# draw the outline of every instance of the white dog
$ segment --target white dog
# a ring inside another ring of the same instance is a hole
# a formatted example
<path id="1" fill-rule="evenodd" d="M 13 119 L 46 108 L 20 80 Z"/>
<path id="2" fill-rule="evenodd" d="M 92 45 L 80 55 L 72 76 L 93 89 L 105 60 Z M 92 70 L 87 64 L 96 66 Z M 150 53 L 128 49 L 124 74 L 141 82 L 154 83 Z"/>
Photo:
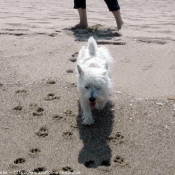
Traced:
<path id="1" fill-rule="evenodd" d="M 90 37 L 88 41 L 88 46 L 83 46 L 79 53 L 77 61 L 78 83 L 79 99 L 83 114 L 82 119 L 83 117 L 83 124 L 88 125 L 94 124 L 94 120 L 92 116 L 91 109 L 94 108 L 100 109 L 104 108 L 105 105 L 109 99 L 109 97 L 111 86 L 111 81 L 109 73 L 110 69 L 110 64 L 112 61 L 112 59 L 106 47 L 98 47 L 96 42 L 93 37 Z"/>

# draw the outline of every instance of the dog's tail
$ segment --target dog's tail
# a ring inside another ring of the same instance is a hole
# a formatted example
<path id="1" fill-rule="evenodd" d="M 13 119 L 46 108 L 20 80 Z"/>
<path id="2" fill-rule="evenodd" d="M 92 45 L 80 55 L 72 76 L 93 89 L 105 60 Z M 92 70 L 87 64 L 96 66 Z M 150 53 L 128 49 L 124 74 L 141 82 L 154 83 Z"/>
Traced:
<path id="1" fill-rule="evenodd" d="M 88 47 L 89 53 L 91 56 L 95 56 L 96 54 L 97 49 L 97 47 L 98 49 L 97 44 L 93 37 L 91 36 L 88 40 Z"/>

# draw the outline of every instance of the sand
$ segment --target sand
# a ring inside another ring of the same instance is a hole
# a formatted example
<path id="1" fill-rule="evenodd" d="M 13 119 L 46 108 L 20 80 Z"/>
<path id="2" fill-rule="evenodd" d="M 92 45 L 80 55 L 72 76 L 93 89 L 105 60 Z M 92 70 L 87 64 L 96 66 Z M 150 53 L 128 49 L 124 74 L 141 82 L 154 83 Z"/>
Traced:
<path id="1" fill-rule="evenodd" d="M 108 10 L 104 1 L 96 0 L 97 1 L 87 0 L 87 7 L 89 30 L 70 30 L 71 27 L 78 23 L 77 11 L 73 9 L 73 1 L 43 0 L 30 0 L 26 1 L 18 0 L 1 0 L 0 25 L 0 151 L 1 158 L 0 167 L 0 174 L 32 174 L 37 173 L 44 174 L 71 174 L 94 175 L 106 174 L 115 175 L 175 175 L 175 148 L 175 60 L 174 44 L 175 40 L 175 20 L 174 1 L 150 0 L 142 2 L 138 0 L 131 1 L 127 0 L 120 2 L 122 17 L 125 23 L 121 31 L 117 31 L 113 16 Z M 81 121 L 81 110 L 78 104 L 77 82 L 75 69 L 77 54 L 81 47 L 87 44 L 88 36 L 94 36 L 100 46 L 106 46 L 114 59 L 112 71 L 113 90 L 111 94 L 111 101 L 101 112 L 93 111 L 96 123 L 90 127 L 82 126 Z"/>

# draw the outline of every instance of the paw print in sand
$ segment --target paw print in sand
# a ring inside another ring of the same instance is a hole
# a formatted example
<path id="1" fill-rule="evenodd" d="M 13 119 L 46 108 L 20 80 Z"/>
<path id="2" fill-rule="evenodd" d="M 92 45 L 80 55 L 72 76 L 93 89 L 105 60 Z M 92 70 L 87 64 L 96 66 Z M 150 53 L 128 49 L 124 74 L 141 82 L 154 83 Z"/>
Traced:
<path id="1" fill-rule="evenodd" d="M 124 143 L 124 136 L 120 133 L 122 132 L 118 132 L 113 136 L 111 136 L 107 138 L 109 141 L 115 144 L 120 144 Z"/>
<path id="2" fill-rule="evenodd" d="M 15 160 L 14 163 L 17 164 L 22 164 L 26 162 L 27 161 L 23 158 L 19 158 Z"/>
<path id="3" fill-rule="evenodd" d="M 43 99 L 47 101 L 48 101 L 60 99 L 60 97 L 59 96 L 55 96 L 55 94 L 54 93 L 50 93 Z"/>
<path id="4" fill-rule="evenodd" d="M 56 81 L 52 79 L 49 80 L 48 79 L 46 83 L 51 85 L 56 84 Z"/>
<path id="5" fill-rule="evenodd" d="M 38 136 L 43 138 L 47 136 L 48 136 L 48 130 L 44 125 L 43 128 L 42 126 L 36 134 Z"/>
<path id="6" fill-rule="evenodd" d="M 12 109 L 15 111 L 22 111 L 23 107 L 21 106 L 17 106 Z"/>
<path id="7" fill-rule="evenodd" d="M 63 137 L 66 139 L 71 139 L 73 135 L 73 133 L 69 131 L 63 133 Z"/>
<path id="8" fill-rule="evenodd" d="M 72 54 L 70 59 L 69 60 L 69 61 L 74 62 L 78 61 L 77 60 L 78 54 L 78 52 L 76 52 Z"/>
<path id="9" fill-rule="evenodd" d="M 35 112 L 33 112 L 33 116 L 39 116 L 43 115 L 44 109 L 41 107 L 36 107 L 35 110 Z"/>
<path id="10" fill-rule="evenodd" d="M 14 93 L 19 94 L 23 94 L 27 93 L 27 91 L 23 89 L 24 90 L 18 90 Z"/>
<path id="11" fill-rule="evenodd" d="M 53 114 L 52 118 L 55 122 L 56 121 L 63 119 L 63 116 L 57 115 L 58 114 L 54 115 Z"/>
<path id="12" fill-rule="evenodd" d="M 39 168 L 35 168 L 32 172 L 33 173 L 39 173 L 37 174 L 41 173 L 40 174 L 44 172 L 45 170 L 46 172 L 46 168 L 44 167 L 37 167 Z"/>
<path id="13" fill-rule="evenodd" d="M 114 161 L 118 166 L 129 167 L 129 164 L 124 161 L 126 160 L 122 157 L 117 155 L 114 160 Z"/>
<path id="14" fill-rule="evenodd" d="M 30 151 L 29 155 L 33 158 L 35 158 L 38 154 L 39 152 L 40 154 L 41 150 L 37 148 L 32 148 Z"/>
<path id="15" fill-rule="evenodd" d="M 68 172 L 73 173 L 74 171 L 71 167 L 67 166 L 65 167 L 63 167 L 62 170 L 67 173 L 70 173 Z"/>
<path id="16" fill-rule="evenodd" d="M 65 72 L 69 73 L 73 73 L 74 71 L 71 69 L 69 69 Z"/>

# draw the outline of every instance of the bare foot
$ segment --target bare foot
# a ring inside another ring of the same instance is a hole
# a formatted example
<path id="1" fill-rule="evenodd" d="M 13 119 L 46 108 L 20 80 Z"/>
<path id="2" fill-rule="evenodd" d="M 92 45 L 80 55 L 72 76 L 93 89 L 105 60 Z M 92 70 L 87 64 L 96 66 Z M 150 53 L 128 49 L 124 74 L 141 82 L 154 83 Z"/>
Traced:
<path id="1" fill-rule="evenodd" d="M 120 21 L 116 21 L 117 23 L 117 27 L 119 31 L 122 27 L 123 25 L 124 24 L 122 20 L 118 20 Z"/>
<path id="2" fill-rule="evenodd" d="M 78 24 L 71 28 L 74 29 L 87 29 L 88 26 L 87 17 L 86 9 L 78 8 L 78 10 L 77 8 L 80 20 L 79 24 Z"/>
<path id="3" fill-rule="evenodd" d="M 122 28 L 123 22 L 122 18 L 121 17 L 120 10 L 116 10 L 118 11 L 112 11 L 113 14 L 115 18 L 117 25 L 118 30 L 120 30 Z"/>
<path id="4" fill-rule="evenodd" d="M 87 29 L 89 27 L 87 25 L 83 24 L 79 24 L 81 23 L 74 25 L 76 26 L 71 27 L 71 30 L 82 29 Z"/>

